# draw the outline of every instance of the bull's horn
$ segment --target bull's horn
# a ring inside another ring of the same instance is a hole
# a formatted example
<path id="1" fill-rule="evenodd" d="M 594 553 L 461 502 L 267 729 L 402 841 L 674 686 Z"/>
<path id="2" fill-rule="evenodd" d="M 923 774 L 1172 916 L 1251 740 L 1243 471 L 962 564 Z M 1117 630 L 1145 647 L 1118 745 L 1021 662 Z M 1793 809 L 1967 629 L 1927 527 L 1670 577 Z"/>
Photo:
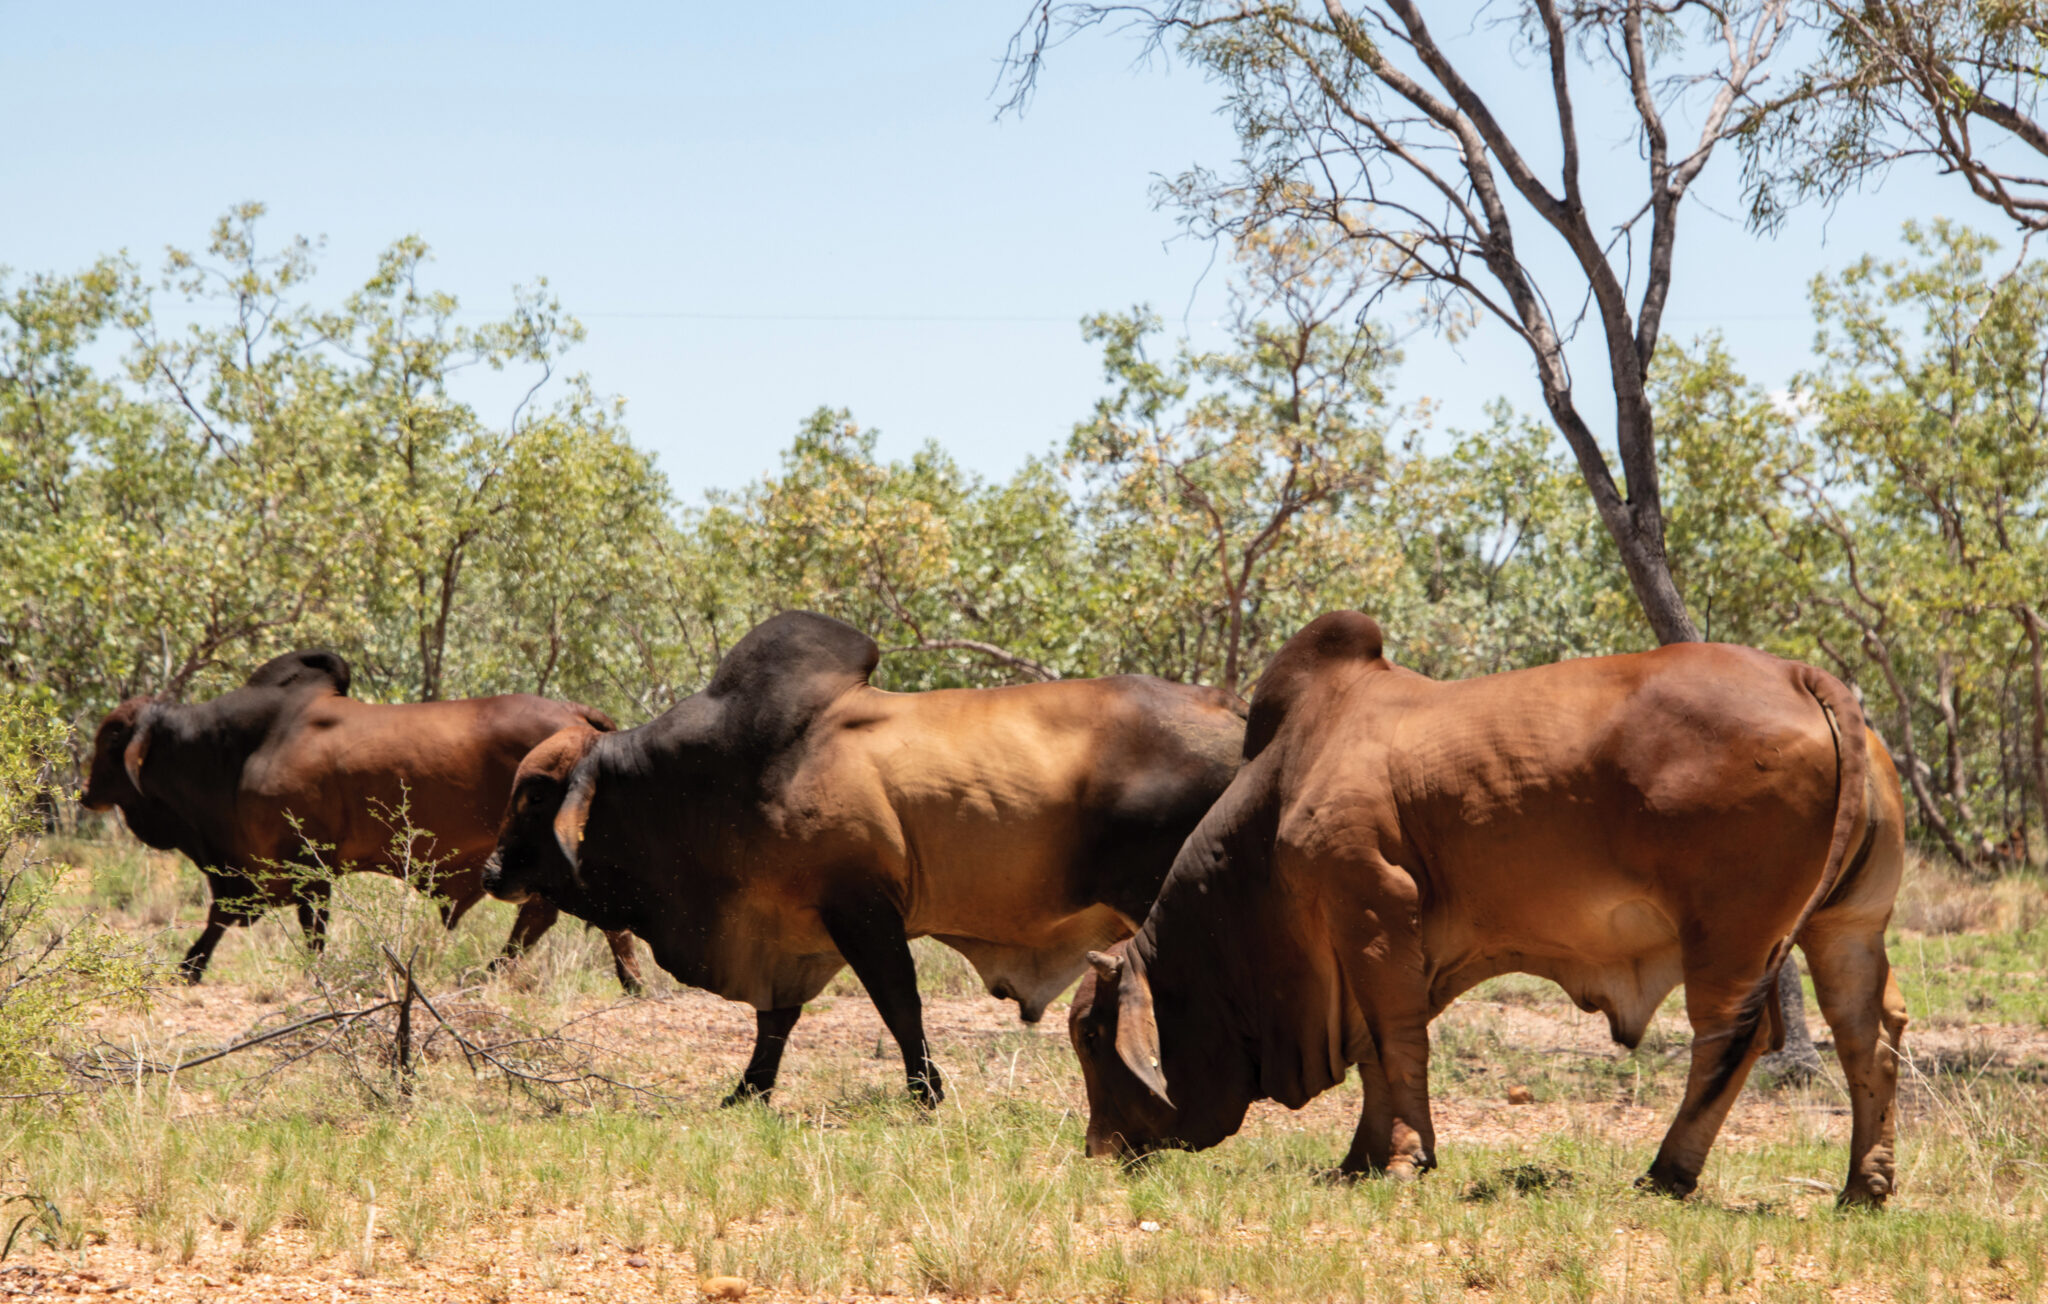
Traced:
<path id="1" fill-rule="evenodd" d="M 595 768 L 586 763 L 578 766 L 572 774 L 567 791 L 554 819 L 553 825 L 557 842 L 570 866 L 572 878 L 581 886 L 580 853 L 594 788 Z"/>
<path id="2" fill-rule="evenodd" d="M 1085 958 L 1102 982 L 1109 983 L 1117 982 L 1122 972 L 1123 962 L 1121 957 L 1104 952 L 1090 950 Z"/>
<path id="3" fill-rule="evenodd" d="M 138 795 L 142 792 L 142 768 L 147 758 L 152 739 L 153 721 L 146 714 L 138 721 L 134 734 L 124 751 L 123 766 L 132 786 Z"/>

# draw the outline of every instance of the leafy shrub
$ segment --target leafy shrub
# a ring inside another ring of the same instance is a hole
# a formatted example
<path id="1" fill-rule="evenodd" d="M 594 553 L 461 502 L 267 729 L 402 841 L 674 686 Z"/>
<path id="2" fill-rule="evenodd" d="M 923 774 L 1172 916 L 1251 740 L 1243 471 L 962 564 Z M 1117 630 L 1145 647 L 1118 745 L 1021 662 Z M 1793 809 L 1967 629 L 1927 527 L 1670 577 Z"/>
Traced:
<path id="1" fill-rule="evenodd" d="M 40 855 L 43 810 L 54 777 L 66 760 L 67 730 L 47 704 L 20 693 L 0 690 L 0 1096 L 18 1097 L 55 1091 L 62 1086 L 63 1051 L 91 1010 L 109 1003 L 144 1001 L 155 970 L 144 950 L 87 916 L 61 911 L 59 897 L 70 868 Z"/>

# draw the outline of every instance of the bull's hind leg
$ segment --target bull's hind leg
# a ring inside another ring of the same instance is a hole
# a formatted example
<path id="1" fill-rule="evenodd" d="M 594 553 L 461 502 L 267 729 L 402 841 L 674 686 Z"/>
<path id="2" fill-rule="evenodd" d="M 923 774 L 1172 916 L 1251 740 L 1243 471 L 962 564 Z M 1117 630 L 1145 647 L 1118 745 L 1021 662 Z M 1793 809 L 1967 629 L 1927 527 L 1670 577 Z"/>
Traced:
<path id="1" fill-rule="evenodd" d="M 1839 1201 L 1845 1205 L 1881 1206 L 1894 1187 L 1895 1105 L 1901 1041 L 1908 1018 L 1883 945 L 1882 922 L 1874 928 L 1864 921 L 1832 928 L 1825 915 L 1814 918 L 1802 941 L 1822 1011 L 1831 1028 L 1850 1094 L 1853 1120 L 1848 1176 Z"/>
<path id="2" fill-rule="evenodd" d="M 1682 1199 L 1694 1189 L 1708 1153 L 1754 1063 L 1766 1047 L 1761 1010 L 1756 1011 L 1746 1035 L 1739 1035 L 1738 1024 L 1743 1004 L 1756 992 L 1769 956 L 1756 953 L 1744 964 L 1722 965 L 1705 972 L 1695 970 L 1688 957 L 1685 978 L 1687 1012 L 1694 1034 L 1686 1095 L 1643 1183 L 1660 1192 Z"/>
<path id="3" fill-rule="evenodd" d="M 819 914 L 834 944 L 865 987 L 902 1052 L 909 1092 L 927 1107 L 935 1106 L 944 1098 L 941 1074 L 931 1059 L 924 1032 L 916 973 L 901 913 L 882 891 L 863 885 L 842 891 Z"/>
<path id="4" fill-rule="evenodd" d="M 721 1101 L 721 1106 L 729 1107 L 756 1100 L 765 1101 L 773 1090 L 787 1041 L 802 1012 L 801 1005 L 782 1009 L 757 1011 L 757 1039 L 739 1085 Z"/>

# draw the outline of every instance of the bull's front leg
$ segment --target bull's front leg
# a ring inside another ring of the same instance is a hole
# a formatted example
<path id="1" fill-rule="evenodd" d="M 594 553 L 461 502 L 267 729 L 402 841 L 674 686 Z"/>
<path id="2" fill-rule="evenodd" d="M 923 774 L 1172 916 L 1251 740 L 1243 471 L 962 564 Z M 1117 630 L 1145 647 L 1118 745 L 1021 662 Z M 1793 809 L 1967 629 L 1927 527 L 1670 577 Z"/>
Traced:
<path id="1" fill-rule="evenodd" d="M 296 906 L 297 916 L 307 948 L 311 954 L 318 955 L 324 952 L 329 921 L 329 910 L 330 891 L 325 883 L 301 888 L 302 894 Z"/>
<path id="2" fill-rule="evenodd" d="M 644 994 L 645 986 L 631 932 L 626 930 L 612 930 L 603 932 L 614 963 L 615 974 L 625 994 L 638 997 Z"/>
<path id="3" fill-rule="evenodd" d="M 1341 1169 L 1345 1174 L 1384 1174 L 1401 1178 L 1413 1177 L 1436 1166 L 1428 1078 L 1430 1044 L 1428 1026 L 1430 1019 L 1426 959 L 1420 939 L 1412 928 L 1398 928 L 1369 937 L 1346 939 L 1350 951 L 1363 958 L 1347 971 L 1351 993 L 1366 1016 L 1367 1045 L 1358 1052 L 1363 1099 L 1359 1127 Z M 1382 879 L 1393 880 L 1392 871 L 1382 871 Z M 1380 916 L 1398 915 L 1393 910 L 1382 910 Z"/>
<path id="4" fill-rule="evenodd" d="M 757 1037 L 751 1057 L 738 1086 L 721 1101 L 721 1107 L 730 1107 L 753 1101 L 766 1101 L 773 1089 L 779 1072 L 779 1067 L 790 1034 L 802 1013 L 801 1005 L 781 1009 L 757 1011 Z"/>
<path id="5" fill-rule="evenodd" d="M 262 914 L 262 905 L 256 900 L 254 886 L 245 879 L 202 870 L 207 882 L 211 899 L 206 924 L 179 963 L 180 976 L 190 985 L 197 985 L 202 981 L 217 947 L 229 926 L 249 926 Z"/>
<path id="6" fill-rule="evenodd" d="M 537 896 L 528 898 L 519 905 L 511 930 L 499 955 L 490 962 L 488 968 L 493 974 L 508 971 L 552 927 L 559 917 L 559 908 Z"/>
<path id="7" fill-rule="evenodd" d="M 909 1092 L 923 1105 L 934 1108 L 944 1097 L 941 1074 L 931 1059 L 923 1027 L 916 973 L 901 912 L 882 890 L 865 884 L 842 889 L 820 909 L 821 919 L 834 944 L 862 982 L 902 1052 Z"/>
<path id="8" fill-rule="evenodd" d="M 1409 1179 L 1436 1166 L 1433 1129 L 1428 1092 L 1428 1036 L 1425 1022 L 1398 1031 L 1388 1028 L 1379 1032 L 1380 1052 L 1359 1065 L 1362 1097 L 1360 1120 L 1350 1149 L 1340 1167 L 1344 1175 L 1384 1175 Z"/>
<path id="9" fill-rule="evenodd" d="M 182 958 L 179 967 L 180 975 L 188 985 L 197 985 L 202 981 L 215 950 L 232 920 L 217 902 L 210 907 L 207 920 L 201 932 Z"/>

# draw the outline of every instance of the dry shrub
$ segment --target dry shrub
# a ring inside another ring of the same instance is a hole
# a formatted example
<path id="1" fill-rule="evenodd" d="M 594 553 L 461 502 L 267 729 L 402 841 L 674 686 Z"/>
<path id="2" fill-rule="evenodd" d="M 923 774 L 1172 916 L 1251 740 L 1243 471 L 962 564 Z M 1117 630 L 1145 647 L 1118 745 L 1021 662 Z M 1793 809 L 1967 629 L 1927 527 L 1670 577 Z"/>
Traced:
<path id="1" fill-rule="evenodd" d="M 1958 876 L 1952 867 L 1909 851 L 1893 920 L 1902 929 L 1928 935 L 1950 935 L 1999 927 L 2003 908 L 2001 884 L 1974 883 Z"/>

